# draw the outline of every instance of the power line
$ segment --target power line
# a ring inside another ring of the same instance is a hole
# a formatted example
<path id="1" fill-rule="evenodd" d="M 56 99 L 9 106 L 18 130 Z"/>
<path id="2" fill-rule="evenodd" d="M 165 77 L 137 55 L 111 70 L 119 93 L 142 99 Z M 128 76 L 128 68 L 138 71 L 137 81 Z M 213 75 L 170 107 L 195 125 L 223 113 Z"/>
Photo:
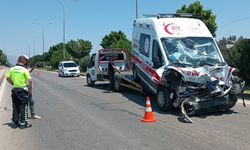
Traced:
<path id="1" fill-rule="evenodd" d="M 244 21 L 250 19 L 250 16 L 236 20 L 223 24 L 223 26 L 231 25 L 232 24 Z"/>

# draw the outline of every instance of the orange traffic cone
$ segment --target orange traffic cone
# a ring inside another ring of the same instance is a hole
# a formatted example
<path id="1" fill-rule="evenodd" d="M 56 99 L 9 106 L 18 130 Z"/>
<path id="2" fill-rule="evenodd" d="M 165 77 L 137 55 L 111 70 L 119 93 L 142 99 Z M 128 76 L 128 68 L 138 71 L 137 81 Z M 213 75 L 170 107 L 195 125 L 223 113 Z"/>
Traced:
<path id="1" fill-rule="evenodd" d="M 146 104 L 145 114 L 144 117 L 140 120 L 143 122 L 148 122 L 146 123 L 155 122 L 158 120 L 154 117 L 152 110 L 152 108 L 150 103 L 150 99 L 147 95 Z"/>

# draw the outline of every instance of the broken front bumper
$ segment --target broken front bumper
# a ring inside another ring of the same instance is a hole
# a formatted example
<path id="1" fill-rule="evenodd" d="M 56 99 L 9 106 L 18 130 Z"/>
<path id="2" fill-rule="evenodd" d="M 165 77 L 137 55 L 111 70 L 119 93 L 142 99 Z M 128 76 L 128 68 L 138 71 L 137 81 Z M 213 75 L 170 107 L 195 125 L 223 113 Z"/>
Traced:
<path id="1" fill-rule="evenodd" d="M 216 97 L 207 99 L 201 99 L 198 101 L 187 101 L 187 103 L 185 104 L 189 105 L 185 107 L 188 107 L 187 114 L 191 115 L 196 114 L 198 114 L 210 112 L 220 110 L 224 110 L 229 109 L 235 106 L 235 105 L 237 101 L 237 97 L 234 95 L 228 94 L 220 97 Z"/>

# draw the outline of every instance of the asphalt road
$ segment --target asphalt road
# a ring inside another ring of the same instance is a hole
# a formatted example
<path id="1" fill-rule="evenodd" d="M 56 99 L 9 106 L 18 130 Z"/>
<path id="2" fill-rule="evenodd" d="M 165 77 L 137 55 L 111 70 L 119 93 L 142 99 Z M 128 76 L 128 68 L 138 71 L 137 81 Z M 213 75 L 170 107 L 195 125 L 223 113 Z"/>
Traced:
<path id="1" fill-rule="evenodd" d="M 191 117 L 195 123 L 186 123 L 178 119 L 178 112 L 164 113 L 157 110 L 156 104 L 153 98 L 150 100 L 153 105 L 154 114 L 158 121 L 150 124 L 142 123 L 140 120 L 144 114 L 145 97 L 136 92 L 128 91 L 121 93 L 110 93 L 107 90 L 108 85 L 104 83 L 98 83 L 95 87 L 91 88 L 86 85 L 85 79 L 81 78 L 59 78 L 55 73 L 41 72 L 38 77 L 37 71 L 33 73 L 34 88 L 33 95 L 35 100 L 36 112 L 43 117 L 41 120 L 30 120 L 34 127 L 25 130 L 13 129 L 8 126 L 11 115 L 11 111 L 10 86 L 7 87 L 1 106 L 7 106 L 7 111 L 0 111 L 0 150 L 100 150 L 182 150 L 217 150 L 250 150 L 250 104 L 244 109 L 241 103 L 237 104 L 233 111 L 212 113 L 204 115 L 196 116 Z"/>

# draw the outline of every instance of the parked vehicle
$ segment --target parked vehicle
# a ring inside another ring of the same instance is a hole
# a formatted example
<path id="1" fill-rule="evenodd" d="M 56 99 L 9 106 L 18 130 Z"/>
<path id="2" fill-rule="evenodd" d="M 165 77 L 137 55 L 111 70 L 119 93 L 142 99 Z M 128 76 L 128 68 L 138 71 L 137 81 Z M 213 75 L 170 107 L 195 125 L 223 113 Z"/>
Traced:
<path id="1" fill-rule="evenodd" d="M 94 85 L 96 81 L 104 81 L 102 80 L 108 77 L 108 64 L 110 60 L 114 60 L 114 64 L 118 70 L 123 71 L 127 70 L 129 66 L 128 57 L 127 51 L 125 50 L 113 49 L 115 50 L 107 49 L 102 49 L 97 52 L 98 53 L 93 53 L 90 61 L 87 68 L 87 78 L 86 78 L 88 86 L 92 86 Z"/>
<path id="2" fill-rule="evenodd" d="M 217 45 L 215 40 L 204 23 L 200 20 L 187 17 L 187 14 L 159 14 L 155 15 L 146 15 L 146 18 L 136 19 L 133 24 L 132 47 L 132 56 L 133 74 L 134 78 L 142 82 L 144 88 L 156 95 L 157 102 L 160 109 L 166 111 L 174 110 L 173 109 L 181 106 L 183 115 L 216 110 L 221 109 L 229 109 L 236 105 L 237 99 L 236 95 L 241 93 L 243 90 L 244 84 L 238 76 L 238 70 L 229 66 L 225 61 Z"/>
<path id="3" fill-rule="evenodd" d="M 63 61 L 59 63 L 58 72 L 59 77 L 74 76 L 75 76 L 79 77 L 80 75 L 80 70 L 78 65 L 77 67 L 77 64 L 73 61 Z"/>

